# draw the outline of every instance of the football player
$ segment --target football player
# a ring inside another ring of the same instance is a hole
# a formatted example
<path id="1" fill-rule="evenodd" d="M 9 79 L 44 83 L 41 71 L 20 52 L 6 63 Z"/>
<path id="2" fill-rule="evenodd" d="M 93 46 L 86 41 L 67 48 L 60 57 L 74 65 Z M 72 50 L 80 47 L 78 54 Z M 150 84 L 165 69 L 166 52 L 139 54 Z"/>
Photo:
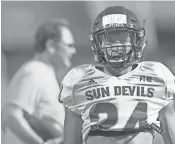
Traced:
<path id="1" fill-rule="evenodd" d="M 147 61 L 142 61 L 143 57 L 143 50 L 146 45 L 145 36 L 144 21 L 141 25 L 134 13 L 122 6 L 112 6 L 107 8 L 98 15 L 93 24 L 90 38 L 92 41 L 92 48 L 95 60 L 100 64 L 98 65 L 90 65 L 92 64 L 81 65 L 70 70 L 64 78 L 62 82 L 62 91 L 61 89 L 59 100 L 64 103 L 66 110 L 64 129 L 65 144 L 99 143 L 132 144 L 152 144 L 153 139 L 156 131 L 162 134 L 166 144 L 173 144 L 175 141 L 175 129 L 174 131 L 175 111 L 173 97 L 175 93 L 175 79 L 173 75 L 167 67 L 159 62 Z"/>

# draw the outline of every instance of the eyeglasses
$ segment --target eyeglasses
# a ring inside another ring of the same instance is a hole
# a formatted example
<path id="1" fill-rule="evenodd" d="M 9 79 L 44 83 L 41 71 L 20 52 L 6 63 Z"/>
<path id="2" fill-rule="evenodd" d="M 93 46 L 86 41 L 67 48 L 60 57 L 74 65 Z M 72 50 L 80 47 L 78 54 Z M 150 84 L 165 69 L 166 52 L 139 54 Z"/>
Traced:
<path id="1" fill-rule="evenodd" d="M 74 43 L 72 44 L 61 43 L 60 45 L 63 45 L 71 48 L 76 46 L 75 45 Z"/>

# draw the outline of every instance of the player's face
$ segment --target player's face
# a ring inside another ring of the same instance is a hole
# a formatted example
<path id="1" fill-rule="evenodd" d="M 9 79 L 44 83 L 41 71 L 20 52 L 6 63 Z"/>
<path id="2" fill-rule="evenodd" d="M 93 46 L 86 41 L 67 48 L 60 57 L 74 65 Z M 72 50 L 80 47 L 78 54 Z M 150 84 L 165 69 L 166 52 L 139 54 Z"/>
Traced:
<path id="1" fill-rule="evenodd" d="M 101 44 L 102 48 L 105 47 L 105 49 L 102 49 L 107 59 L 111 62 L 121 62 L 125 60 L 124 58 L 131 50 L 131 45 L 132 47 L 131 41 L 130 32 L 126 31 L 112 30 L 111 31 L 107 31 L 106 34 L 102 34 L 100 37 L 101 41 Z"/>

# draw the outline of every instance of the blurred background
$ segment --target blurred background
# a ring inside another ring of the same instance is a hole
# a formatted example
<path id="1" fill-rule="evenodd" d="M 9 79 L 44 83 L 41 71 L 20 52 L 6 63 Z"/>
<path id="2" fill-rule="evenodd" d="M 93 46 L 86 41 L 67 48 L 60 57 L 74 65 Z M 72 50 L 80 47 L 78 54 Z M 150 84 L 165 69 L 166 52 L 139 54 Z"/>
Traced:
<path id="1" fill-rule="evenodd" d="M 99 12 L 107 6 L 114 5 L 122 5 L 136 13 L 140 20 L 146 19 L 146 38 L 148 42 L 147 48 L 145 50 L 145 60 L 152 60 L 161 62 L 165 64 L 175 75 L 175 47 L 174 49 L 175 41 L 175 2 L 171 1 L 152 2 L 152 1 L 141 2 L 137 1 L 131 2 L 133 1 L 126 2 L 122 1 L 107 1 L 103 2 L 87 1 L 51 1 L 53 2 L 45 1 L 33 1 L 29 2 L 15 1 L 11 2 L 9 1 L 5 2 L 1 1 L 1 24 L 2 28 L 1 39 L 1 69 L 2 67 L 1 76 L 1 105 L 3 106 L 6 100 L 5 93 L 9 82 L 16 71 L 21 65 L 32 57 L 34 53 L 33 46 L 34 35 L 35 31 L 40 24 L 51 19 L 66 18 L 69 22 L 75 36 L 76 40 L 77 55 L 73 57 L 73 66 L 86 63 L 94 63 L 93 57 L 90 46 L 90 42 L 88 36 L 92 22 Z M 15 144 L 19 144 L 17 140 L 10 135 L 8 142 L 2 139 L 2 144 L 8 144 L 12 142 Z M 155 140 L 154 144 L 163 144 L 159 135 Z"/>

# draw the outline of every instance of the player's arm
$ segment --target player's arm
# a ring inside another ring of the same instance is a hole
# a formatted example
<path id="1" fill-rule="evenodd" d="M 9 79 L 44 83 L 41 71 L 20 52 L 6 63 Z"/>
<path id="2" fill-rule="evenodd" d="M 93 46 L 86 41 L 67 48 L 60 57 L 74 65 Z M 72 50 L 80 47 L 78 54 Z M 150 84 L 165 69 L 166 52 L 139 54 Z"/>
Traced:
<path id="1" fill-rule="evenodd" d="M 73 90 L 74 86 L 81 77 L 81 73 L 78 73 L 78 71 L 74 71 L 74 69 L 71 69 L 66 75 L 62 81 L 60 87 L 61 90 L 59 96 L 59 101 L 64 104 L 65 108 L 65 114 L 64 131 L 64 144 L 83 144 L 82 141 L 82 121 L 80 113 L 82 113 L 77 109 L 76 104 L 76 95 L 74 95 Z"/>
<path id="2" fill-rule="evenodd" d="M 8 90 L 8 94 L 9 100 L 5 106 L 4 109 L 3 115 L 4 123 L 5 127 L 9 128 L 15 135 L 23 141 L 29 144 L 39 144 L 43 143 L 43 141 L 40 136 L 38 136 L 35 132 L 30 126 L 27 120 L 24 116 L 24 112 L 32 113 L 34 109 L 35 105 L 36 96 L 38 95 L 37 87 L 31 78 L 32 77 L 27 77 L 26 74 L 24 78 L 20 78 L 12 82 Z"/>
<path id="3" fill-rule="evenodd" d="M 68 108 L 65 108 L 65 116 L 64 131 L 64 144 L 83 144 L 82 139 L 82 121 L 81 116 L 72 111 Z"/>
<path id="4" fill-rule="evenodd" d="M 167 89 L 167 94 L 166 98 L 167 98 L 168 105 L 164 107 L 165 108 L 161 110 L 159 116 L 160 123 L 163 130 L 164 130 L 163 135 L 162 133 L 163 139 L 165 144 L 175 144 L 175 77 L 171 72 L 166 66 L 163 66 L 163 69 L 165 77 L 165 81 Z"/>
<path id="5" fill-rule="evenodd" d="M 163 130 L 164 131 L 162 135 L 163 137 L 164 143 L 167 144 L 174 144 L 175 142 L 175 100 L 171 100 L 169 104 L 160 112 L 159 118 L 161 125 L 161 127 Z"/>
<path id="6" fill-rule="evenodd" d="M 27 121 L 24 117 L 24 115 L 23 110 L 16 106 L 11 104 L 10 104 L 5 107 L 6 111 L 5 110 L 6 114 L 6 118 L 4 119 L 6 119 L 5 123 L 8 128 L 20 139 L 25 142 L 29 144 L 42 144 L 43 142 L 43 141 L 33 130 L 30 126 Z"/>

